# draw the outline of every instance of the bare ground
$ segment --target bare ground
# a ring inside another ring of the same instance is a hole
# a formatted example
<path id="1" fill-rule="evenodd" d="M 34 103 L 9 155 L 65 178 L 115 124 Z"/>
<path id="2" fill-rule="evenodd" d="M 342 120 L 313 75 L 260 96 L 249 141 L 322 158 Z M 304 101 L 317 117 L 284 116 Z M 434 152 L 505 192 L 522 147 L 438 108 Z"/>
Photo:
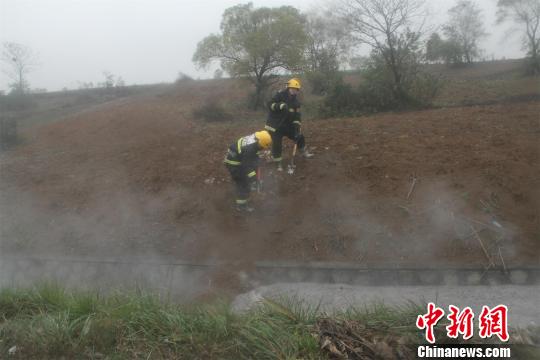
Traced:
<path id="1" fill-rule="evenodd" d="M 152 255 L 197 261 L 217 259 L 248 263 L 256 260 L 347 261 L 370 265 L 414 266 L 418 265 L 487 266 L 491 260 L 495 266 L 538 265 L 540 258 L 540 164 L 539 160 L 540 102 L 534 99 L 489 105 L 445 108 L 413 112 L 389 113 L 366 117 L 305 121 L 305 135 L 316 156 L 313 160 L 299 160 L 296 175 L 277 174 L 265 166 L 265 194 L 253 199 L 259 211 L 248 217 L 239 217 L 231 210 L 232 186 L 221 161 L 228 143 L 263 126 L 264 119 L 209 124 L 192 120 L 191 109 L 210 97 L 238 100 L 244 94 L 230 85 L 217 87 L 205 82 L 162 94 L 136 98 L 78 114 L 64 120 L 24 130 L 22 145 L 1 155 L 2 252 L 87 256 Z M 286 161 L 292 145 L 287 142 Z"/>

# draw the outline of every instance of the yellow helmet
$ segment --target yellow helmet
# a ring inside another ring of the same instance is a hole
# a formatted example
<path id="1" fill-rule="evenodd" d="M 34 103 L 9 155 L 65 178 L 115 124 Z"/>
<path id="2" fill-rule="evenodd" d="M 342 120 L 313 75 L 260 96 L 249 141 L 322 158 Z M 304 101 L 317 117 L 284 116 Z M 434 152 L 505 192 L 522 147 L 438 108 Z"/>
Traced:
<path id="1" fill-rule="evenodd" d="M 264 130 L 255 133 L 255 136 L 257 139 L 261 148 L 266 149 L 268 149 L 272 143 L 272 140 L 270 135 L 268 131 Z"/>
<path id="2" fill-rule="evenodd" d="M 292 88 L 300 90 L 301 89 L 301 85 L 299 79 L 295 78 L 291 78 L 287 83 L 286 82 L 287 88 Z"/>

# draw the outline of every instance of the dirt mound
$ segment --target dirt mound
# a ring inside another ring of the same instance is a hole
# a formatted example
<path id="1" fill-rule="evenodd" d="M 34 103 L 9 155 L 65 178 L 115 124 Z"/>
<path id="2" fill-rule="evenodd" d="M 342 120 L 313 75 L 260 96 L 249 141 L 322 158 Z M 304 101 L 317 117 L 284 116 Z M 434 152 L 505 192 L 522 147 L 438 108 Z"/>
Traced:
<path id="1" fill-rule="evenodd" d="M 230 142 L 261 127 L 265 119 L 212 124 L 192 121 L 192 110 L 210 96 L 226 99 L 229 92 L 235 101 L 244 96 L 237 90 L 202 82 L 163 94 L 124 102 L 26 131 L 23 145 L 1 157 L 2 230 L 2 251 L 109 256 L 144 255 L 197 261 L 219 259 L 240 262 L 259 260 L 352 261 L 372 266 L 461 265 L 509 266 L 513 264 L 537 264 L 539 260 L 540 161 L 538 144 L 540 103 L 535 101 L 379 115 L 359 118 L 306 121 L 305 134 L 317 157 L 309 160 L 299 159 L 294 177 L 264 167 L 265 195 L 255 199 L 258 212 L 243 219 L 231 211 L 232 187 L 221 161 Z M 286 161 L 292 145 L 287 142 Z"/>

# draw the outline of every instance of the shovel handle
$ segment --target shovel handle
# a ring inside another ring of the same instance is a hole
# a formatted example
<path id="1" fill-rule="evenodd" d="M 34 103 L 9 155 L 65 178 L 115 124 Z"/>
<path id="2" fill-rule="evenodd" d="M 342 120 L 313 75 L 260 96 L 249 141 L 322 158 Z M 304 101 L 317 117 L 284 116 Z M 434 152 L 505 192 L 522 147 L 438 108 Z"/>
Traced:
<path id="1" fill-rule="evenodd" d="M 292 175 L 294 172 L 295 165 L 294 162 L 295 157 L 297 149 L 297 145 L 295 142 L 292 153 L 291 161 L 288 167 L 288 171 L 287 172 Z"/>
<path id="2" fill-rule="evenodd" d="M 262 171 L 260 167 L 258 167 L 256 172 L 257 184 L 257 192 L 260 193 L 262 192 Z"/>

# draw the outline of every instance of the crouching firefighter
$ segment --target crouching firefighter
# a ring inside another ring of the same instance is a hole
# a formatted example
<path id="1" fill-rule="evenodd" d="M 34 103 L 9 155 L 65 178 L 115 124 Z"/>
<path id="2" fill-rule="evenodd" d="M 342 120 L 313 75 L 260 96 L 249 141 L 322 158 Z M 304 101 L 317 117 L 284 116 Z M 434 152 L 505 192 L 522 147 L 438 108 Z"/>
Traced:
<path id="1" fill-rule="evenodd" d="M 286 84 L 286 88 L 276 93 L 268 104 L 268 115 L 265 129 L 270 132 L 272 139 L 272 159 L 276 164 L 278 171 L 282 171 L 282 139 L 284 135 L 296 143 L 301 154 L 307 158 L 314 156 L 306 150 L 305 139 L 301 131 L 301 120 L 300 103 L 297 97 L 301 89 L 301 85 L 298 79 L 292 78 Z"/>
<path id="2" fill-rule="evenodd" d="M 240 211 L 246 211 L 250 212 L 254 210 L 249 205 L 249 197 L 252 185 L 257 181 L 257 172 L 259 164 L 259 158 L 258 151 L 269 148 L 272 142 L 271 136 L 267 131 L 263 130 L 247 136 L 242 137 L 230 146 L 226 155 L 224 162 L 235 184 L 236 190 L 236 209 Z"/>

